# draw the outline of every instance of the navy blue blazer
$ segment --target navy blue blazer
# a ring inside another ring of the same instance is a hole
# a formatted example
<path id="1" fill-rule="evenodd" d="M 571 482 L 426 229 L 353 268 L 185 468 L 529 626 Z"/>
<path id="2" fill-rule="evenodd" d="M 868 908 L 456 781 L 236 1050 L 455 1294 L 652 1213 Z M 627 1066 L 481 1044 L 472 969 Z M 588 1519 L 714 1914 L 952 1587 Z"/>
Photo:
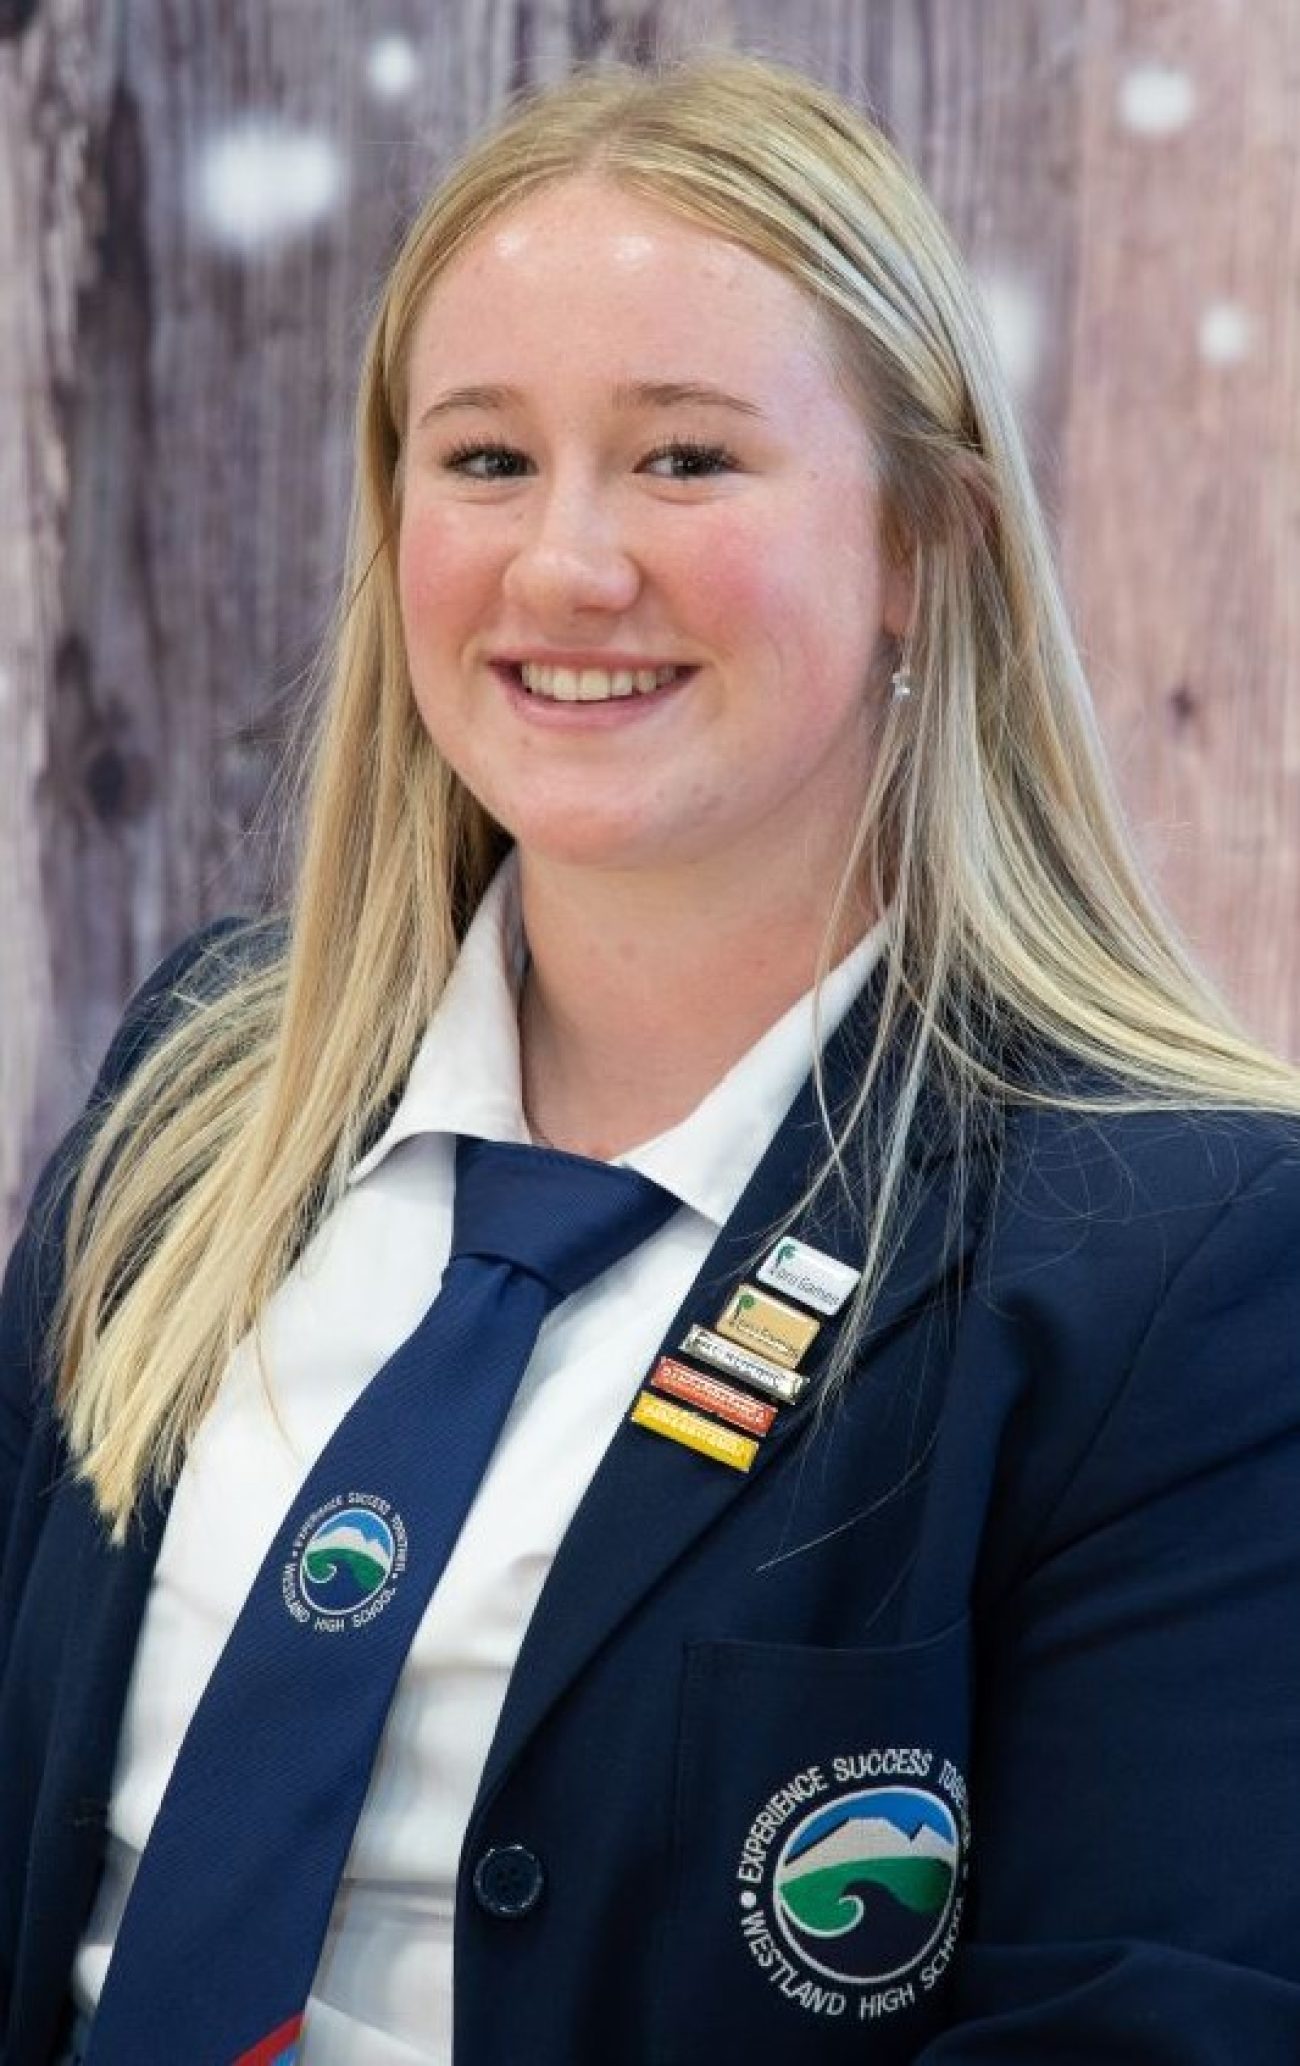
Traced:
<path id="1" fill-rule="evenodd" d="M 514 1673 L 463 1849 L 456 1924 L 456 2066 L 833 2066 L 1226 2066 L 1297 2066 L 1300 2050 L 1300 1129 L 1283 1119 L 1018 1113 L 976 1159 L 958 1216 L 952 1136 L 936 1099 L 917 1132 L 916 1213 L 840 1402 L 819 1411 L 817 1384 L 781 1415 L 745 1474 L 629 1422 L 616 1435 L 558 1553 Z M 47 2066 L 59 2041 L 70 1962 L 97 1883 L 121 1708 L 165 1514 L 150 1505 L 122 1551 L 109 1548 L 85 1492 L 72 1482 L 38 1365 L 44 1322 L 59 1279 L 57 1177 L 51 1176 L 11 1264 L 0 1309 L 0 1512 L 9 1520 L 0 1609 L 0 2050 L 2 2066 Z M 716 1316 L 797 1198 L 823 1138 L 808 1088 L 797 1099 L 668 1333 L 666 1350 Z M 184 949 L 128 1013 L 96 1092 L 111 1097 L 168 1010 Z M 832 1186 L 796 1228 L 813 1247 L 851 1261 L 862 1245 L 858 1211 Z M 827 1053 L 831 1098 L 848 1090 L 871 991 Z M 822 1370 L 838 1323 L 827 1321 L 804 1366 Z"/>

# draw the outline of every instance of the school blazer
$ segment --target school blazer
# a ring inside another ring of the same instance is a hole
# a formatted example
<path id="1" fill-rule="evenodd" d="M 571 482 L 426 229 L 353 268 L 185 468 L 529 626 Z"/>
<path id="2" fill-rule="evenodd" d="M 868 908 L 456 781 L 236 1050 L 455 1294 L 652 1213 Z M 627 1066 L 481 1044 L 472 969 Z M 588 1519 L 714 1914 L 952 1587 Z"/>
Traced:
<path id="1" fill-rule="evenodd" d="M 822 1401 L 818 1383 L 841 1322 L 828 1318 L 802 1366 L 813 1378 L 742 1471 L 629 1421 L 614 1439 L 559 1551 L 518 1660 L 463 1849 L 456 1930 L 456 2066 L 1097 2066 L 1297 2066 L 1300 2030 L 1300 1136 L 1282 1119 L 1020 1113 L 958 1181 L 951 1128 L 936 1096 L 917 1125 L 912 1223 L 838 1402 Z M 152 1506 L 116 1551 L 69 1471 L 38 1360 L 59 1270 L 59 1173 L 75 1161 L 76 1137 L 52 1166 L 7 1275 L 0 1315 L 0 1510 L 8 1519 L 0 1629 L 0 2062 L 47 2066 L 61 2037 L 70 1962 L 96 1888 L 120 1715 L 165 1513 Z M 798 1199 L 822 1138 L 809 1087 L 796 1100 L 664 1341 L 713 1322 Z M 162 968 L 126 1017 L 95 1094 L 111 1096 L 195 977 L 194 943 Z M 871 1169 L 847 1196 L 833 1185 L 794 1223 L 798 1239 L 845 1261 L 859 1254 Z M 845 1095 L 878 999 L 871 985 L 826 1055 L 831 1103 Z"/>

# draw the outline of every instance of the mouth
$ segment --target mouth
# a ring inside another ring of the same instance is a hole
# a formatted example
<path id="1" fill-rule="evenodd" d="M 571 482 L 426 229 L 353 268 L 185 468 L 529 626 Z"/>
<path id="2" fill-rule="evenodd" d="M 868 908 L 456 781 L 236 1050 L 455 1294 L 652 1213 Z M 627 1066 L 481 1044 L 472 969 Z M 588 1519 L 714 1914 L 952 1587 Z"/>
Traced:
<path id="1" fill-rule="evenodd" d="M 540 704 L 592 706 L 617 702 L 641 702 L 662 696 L 695 672 L 694 667 L 673 665 L 632 669 L 573 668 L 551 667 L 540 663 L 494 663 L 496 672 L 531 701 Z"/>

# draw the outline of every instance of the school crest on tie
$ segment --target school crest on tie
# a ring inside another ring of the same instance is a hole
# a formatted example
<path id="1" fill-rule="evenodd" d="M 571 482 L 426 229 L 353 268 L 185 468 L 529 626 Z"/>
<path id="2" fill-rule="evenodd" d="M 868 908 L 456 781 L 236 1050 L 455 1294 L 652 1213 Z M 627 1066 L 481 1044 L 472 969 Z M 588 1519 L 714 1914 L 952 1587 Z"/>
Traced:
<path id="1" fill-rule="evenodd" d="M 294 1621 L 319 1633 L 336 1634 L 365 1627 L 390 1604 L 407 1563 L 408 1541 L 405 1523 L 389 1501 L 372 1493 L 342 1492 L 314 1508 L 297 1528 L 282 1573 L 282 1596 Z"/>

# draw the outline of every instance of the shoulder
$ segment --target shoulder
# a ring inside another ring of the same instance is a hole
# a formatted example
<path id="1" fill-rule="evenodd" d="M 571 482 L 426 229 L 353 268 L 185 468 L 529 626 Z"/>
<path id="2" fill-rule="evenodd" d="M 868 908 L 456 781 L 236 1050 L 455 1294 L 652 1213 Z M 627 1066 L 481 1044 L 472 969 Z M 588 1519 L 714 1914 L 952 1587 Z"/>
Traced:
<path id="1" fill-rule="evenodd" d="M 193 1012 L 229 991 L 243 979 L 283 957 L 288 930 L 284 920 L 231 915 L 211 921 L 184 938 L 157 966 L 130 999 L 98 1073 L 90 1102 L 96 1104 L 120 1090 L 153 1047 Z"/>
<path id="2" fill-rule="evenodd" d="M 984 1244 L 983 1294 L 1004 1310 L 1010 1306 L 1064 1329 L 1081 1329 L 1097 1350 L 1106 1342 L 1127 1354 L 1163 1311 L 1178 1311 L 1180 1299 L 1203 1278 L 1230 1275 L 1242 1299 L 1261 1297 L 1277 1272 L 1285 1274 L 1293 1297 L 1300 1301 L 1300 1119 L 1283 1114 L 1177 1110 L 1121 1114 L 1045 1109 L 1017 1113 L 1007 1128 Z"/>
<path id="3" fill-rule="evenodd" d="M 995 1208 L 1004 1228 L 1043 1252 L 1090 1237 L 1106 1248 L 1141 1246 L 1145 1239 L 1169 1261 L 1198 1243 L 1222 1215 L 1247 1204 L 1257 1193 L 1294 1212 L 1300 1211 L 1300 1114 L 1181 1109 L 1121 1113 L 1027 1106 L 1016 1111 L 1005 1126 Z"/>
<path id="4" fill-rule="evenodd" d="M 1020 1489 L 1010 1530 L 1019 1557 L 1151 1502 L 1195 1478 L 1227 1485 L 1233 1458 L 1270 1455 L 1300 1497 L 1300 1121 L 1283 1115 L 1175 1111 L 1122 1115 L 1043 1110 L 1021 1113 L 1008 1125 L 1002 1168 L 971 1288 L 980 1368 L 998 1371 L 1003 1397 L 1001 1468 Z"/>
<path id="5" fill-rule="evenodd" d="M 286 930 L 282 922 L 231 916 L 212 921 L 188 936 L 159 963 L 127 1004 L 82 1109 L 50 1155 L 38 1179 L 0 1291 L 0 1389 L 7 1385 L 14 1366 L 31 1364 L 31 1341 L 43 1335 L 55 1302 L 62 1269 L 69 1200 L 89 1146 L 113 1104 L 150 1053 L 192 1013 L 224 994 L 244 976 L 283 955 Z"/>
<path id="6" fill-rule="evenodd" d="M 162 960 L 130 1000 L 98 1072 L 87 1103 L 45 1164 L 0 1286 L 0 1539 L 28 1439 L 34 1410 L 46 1380 L 46 1352 L 63 1276 L 69 1205 L 78 1172 L 100 1122 L 150 1052 L 190 1014 L 225 993 L 247 975 L 283 956 L 287 929 L 282 922 L 228 916 L 197 929 Z"/>

